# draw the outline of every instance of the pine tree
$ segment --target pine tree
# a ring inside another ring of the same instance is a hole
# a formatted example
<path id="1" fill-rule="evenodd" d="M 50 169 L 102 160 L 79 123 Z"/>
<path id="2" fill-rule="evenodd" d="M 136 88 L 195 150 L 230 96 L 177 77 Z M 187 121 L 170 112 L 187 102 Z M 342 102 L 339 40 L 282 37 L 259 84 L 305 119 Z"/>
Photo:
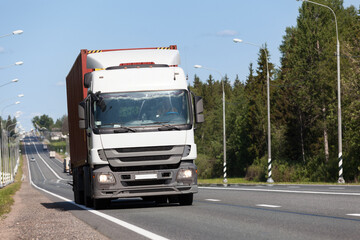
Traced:
<path id="1" fill-rule="evenodd" d="M 266 152 L 267 146 L 267 66 L 266 61 L 270 61 L 266 57 L 265 50 L 268 54 L 268 51 L 266 45 L 264 49 L 260 49 L 258 61 L 258 67 L 256 71 L 257 75 L 255 77 L 253 74 L 252 64 L 250 64 L 250 71 L 249 76 L 246 83 L 245 91 L 248 103 L 248 113 L 247 115 L 248 119 L 247 132 L 251 142 L 250 146 L 248 150 L 252 159 L 264 157 Z M 273 65 L 269 63 L 269 68 L 270 76 L 272 75 Z M 268 58 L 271 55 L 267 54 Z"/>

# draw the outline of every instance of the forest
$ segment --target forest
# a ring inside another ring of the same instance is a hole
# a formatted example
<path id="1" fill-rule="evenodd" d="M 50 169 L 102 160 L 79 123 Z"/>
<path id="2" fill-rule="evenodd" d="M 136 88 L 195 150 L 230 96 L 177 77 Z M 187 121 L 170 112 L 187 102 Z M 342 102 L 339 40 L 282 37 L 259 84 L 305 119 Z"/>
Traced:
<path id="1" fill-rule="evenodd" d="M 337 71 L 337 58 L 335 22 L 334 16 L 329 9 L 305 2 L 300 8 L 296 26 L 287 28 L 281 45 L 281 64 L 276 69 L 271 61 L 271 54 L 265 45 L 259 49 L 257 63 L 249 63 L 249 72 L 246 79 L 230 79 L 225 75 L 224 79 L 215 79 L 213 75 L 209 75 L 208 79 L 200 79 L 195 75 L 189 88 L 197 95 L 203 97 L 204 107 L 205 123 L 198 125 L 195 134 L 198 151 L 197 165 L 200 178 L 223 177 L 223 131 L 222 92 L 224 86 L 226 110 L 226 156 L 228 177 L 244 177 L 249 180 L 266 181 L 268 176 L 267 77 L 267 60 L 270 77 L 270 111 L 271 133 L 272 177 L 275 182 L 283 181 L 288 182 L 335 182 L 339 179 Z M 341 71 L 341 99 L 343 166 L 344 178 L 346 182 L 360 182 L 360 176 L 360 11 L 354 7 L 344 8 L 342 0 L 323 0 L 318 2 L 328 6 L 336 13 L 339 34 Z"/>

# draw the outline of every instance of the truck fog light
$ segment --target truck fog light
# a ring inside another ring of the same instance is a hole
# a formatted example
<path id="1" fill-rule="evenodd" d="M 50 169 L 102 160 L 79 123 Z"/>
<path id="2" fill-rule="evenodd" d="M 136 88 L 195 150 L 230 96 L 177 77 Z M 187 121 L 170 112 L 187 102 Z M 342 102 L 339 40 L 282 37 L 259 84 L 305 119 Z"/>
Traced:
<path id="1" fill-rule="evenodd" d="M 115 179 L 113 175 L 109 173 L 101 173 L 103 174 L 99 174 L 98 177 L 98 182 L 101 183 L 115 183 Z"/>
<path id="2" fill-rule="evenodd" d="M 193 174 L 193 171 L 190 169 L 180 169 L 177 176 L 177 179 L 187 179 L 192 178 Z"/>

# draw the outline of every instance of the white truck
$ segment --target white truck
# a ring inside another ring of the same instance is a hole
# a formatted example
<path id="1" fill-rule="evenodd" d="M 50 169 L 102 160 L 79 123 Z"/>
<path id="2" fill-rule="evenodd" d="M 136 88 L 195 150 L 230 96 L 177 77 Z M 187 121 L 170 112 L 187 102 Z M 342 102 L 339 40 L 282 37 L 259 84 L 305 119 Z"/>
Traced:
<path id="1" fill-rule="evenodd" d="M 197 169 L 195 165 L 197 154 L 194 138 L 194 129 L 197 123 L 204 122 L 202 98 L 195 96 L 189 91 L 185 74 L 179 66 L 180 60 L 178 48 L 174 46 L 159 48 L 125 49 L 81 51 L 66 79 L 67 89 L 71 168 L 73 175 L 73 187 L 75 202 L 97 209 L 109 206 L 111 199 L 137 197 L 160 203 L 172 202 L 182 205 L 191 205 L 193 201 L 193 194 L 197 192 Z"/>
<path id="2" fill-rule="evenodd" d="M 54 151 L 50 151 L 49 154 L 50 158 L 55 158 L 56 156 L 55 157 L 56 152 Z"/>

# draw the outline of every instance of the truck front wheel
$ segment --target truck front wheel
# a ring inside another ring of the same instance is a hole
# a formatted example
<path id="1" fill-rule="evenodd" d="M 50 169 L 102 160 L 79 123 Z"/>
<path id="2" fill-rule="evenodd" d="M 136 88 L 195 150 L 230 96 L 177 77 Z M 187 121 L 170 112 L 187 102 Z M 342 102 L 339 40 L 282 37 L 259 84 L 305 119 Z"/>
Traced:
<path id="1" fill-rule="evenodd" d="M 81 175 L 79 170 L 76 168 L 74 168 L 73 171 L 73 185 L 74 197 L 75 203 L 80 204 L 84 204 L 84 200 L 83 183 L 82 175 Z"/>
<path id="2" fill-rule="evenodd" d="M 84 203 L 86 207 L 92 207 L 93 203 L 91 191 L 91 174 L 90 169 L 89 167 L 85 167 L 83 168 L 84 176 L 84 181 L 83 179 L 84 185 Z"/>
<path id="3" fill-rule="evenodd" d="M 181 205 L 192 205 L 193 201 L 193 193 L 189 194 L 183 194 L 178 196 L 180 206 Z"/>
<path id="4" fill-rule="evenodd" d="M 110 199 L 93 199 L 93 207 L 95 210 L 99 210 L 104 209 L 108 207 L 110 205 L 111 201 Z"/>

